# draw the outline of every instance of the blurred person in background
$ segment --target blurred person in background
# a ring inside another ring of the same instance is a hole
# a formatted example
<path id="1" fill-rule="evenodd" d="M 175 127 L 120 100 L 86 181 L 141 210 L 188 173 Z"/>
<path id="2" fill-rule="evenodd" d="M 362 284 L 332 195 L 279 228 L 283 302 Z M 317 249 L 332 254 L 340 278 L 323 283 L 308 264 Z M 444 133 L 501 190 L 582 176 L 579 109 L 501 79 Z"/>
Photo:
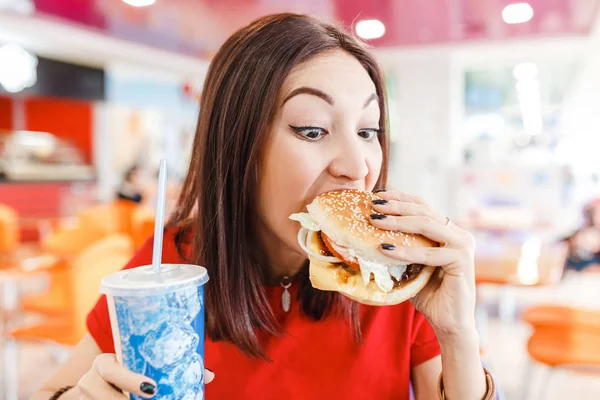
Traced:
<path id="1" fill-rule="evenodd" d="M 206 77 L 190 167 L 177 208 L 164 234 L 163 263 L 190 263 L 206 266 L 211 280 L 205 288 L 206 321 L 205 366 L 206 394 L 207 399 L 409 399 L 412 385 L 416 399 L 480 400 L 495 397 L 495 382 L 482 366 L 475 320 L 474 238 L 416 197 L 385 190 L 389 153 L 388 121 L 383 72 L 362 43 L 338 27 L 301 14 L 279 14 L 261 18 L 233 34 L 215 55 Z M 302 211 L 318 194 L 341 189 L 379 190 L 386 201 L 373 206 L 378 212 L 370 223 L 383 229 L 420 233 L 446 246 L 426 249 L 382 247 L 381 252 L 404 262 L 440 266 L 439 272 L 413 300 L 389 307 L 364 306 L 334 292 L 318 291 L 310 285 L 307 256 L 297 243 L 299 224 L 289 219 L 290 214 Z M 129 371 L 117 362 L 106 299 L 102 297 L 88 317 L 88 334 L 67 361 L 33 399 L 88 400 L 125 399 L 122 390 L 148 399 L 156 395 L 157 383 Z M 150 264 L 153 244 L 148 241 L 125 268 Z M 292 293 L 291 309 L 281 305 L 284 287 Z"/>
<path id="2" fill-rule="evenodd" d="M 600 198 L 597 198 L 585 206 L 584 211 L 584 223 L 582 227 L 566 239 L 569 245 L 569 255 L 567 261 L 567 270 L 583 271 L 591 267 L 600 267 Z"/>
<path id="3" fill-rule="evenodd" d="M 123 200 L 130 201 L 139 204 L 144 200 L 144 192 L 140 180 L 141 170 L 138 165 L 132 165 L 125 173 L 121 184 L 117 192 L 117 198 Z"/>

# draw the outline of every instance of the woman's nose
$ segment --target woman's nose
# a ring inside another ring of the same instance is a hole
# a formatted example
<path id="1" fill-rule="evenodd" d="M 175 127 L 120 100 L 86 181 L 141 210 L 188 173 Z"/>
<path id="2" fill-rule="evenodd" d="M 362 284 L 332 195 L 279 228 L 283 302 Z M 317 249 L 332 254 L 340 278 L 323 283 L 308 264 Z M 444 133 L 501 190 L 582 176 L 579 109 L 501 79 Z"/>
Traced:
<path id="1" fill-rule="evenodd" d="M 367 161 L 367 150 L 365 144 L 360 142 L 359 138 L 343 138 L 332 145 L 332 151 L 336 154 L 330 165 L 330 171 L 331 175 L 337 178 L 344 178 L 353 181 L 358 181 L 364 179 L 367 175 L 369 171 Z"/>

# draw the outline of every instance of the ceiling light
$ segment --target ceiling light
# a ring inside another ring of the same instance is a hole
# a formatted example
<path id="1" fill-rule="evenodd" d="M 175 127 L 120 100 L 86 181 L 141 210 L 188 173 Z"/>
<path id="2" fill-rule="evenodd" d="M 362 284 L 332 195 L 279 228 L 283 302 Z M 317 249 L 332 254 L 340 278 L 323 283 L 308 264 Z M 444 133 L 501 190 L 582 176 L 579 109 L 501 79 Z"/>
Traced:
<path id="1" fill-rule="evenodd" d="M 157 1 L 155 0 L 121 0 L 125 3 L 135 7 L 142 7 L 149 6 L 155 3 Z"/>
<path id="2" fill-rule="evenodd" d="M 517 65 L 513 68 L 513 73 L 514 77 L 518 80 L 530 80 L 535 78 L 538 76 L 539 70 L 536 64 L 531 62 L 524 62 L 526 63 L 521 63 Z"/>
<path id="3" fill-rule="evenodd" d="M 28 87 L 32 87 L 37 81 L 37 67 L 38 61 L 37 57 L 19 46 L 14 44 L 9 44 L 0 47 L 0 85 L 7 91 L 13 93 L 19 92 Z"/>
<path id="4" fill-rule="evenodd" d="M 367 39 L 374 39 L 382 37 L 385 33 L 385 26 L 381 21 L 377 20 L 364 20 L 358 22 L 355 27 L 356 33 L 360 38 Z"/>
<path id="5" fill-rule="evenodd" d="M 534 13 L 533 8 L 527 3 L 517 3 L 508 5 L 503 9 L 502 13 L 502 17 L 504 21 L 508 24 L 518 24 L 528 22 L 533 17 Z"/>

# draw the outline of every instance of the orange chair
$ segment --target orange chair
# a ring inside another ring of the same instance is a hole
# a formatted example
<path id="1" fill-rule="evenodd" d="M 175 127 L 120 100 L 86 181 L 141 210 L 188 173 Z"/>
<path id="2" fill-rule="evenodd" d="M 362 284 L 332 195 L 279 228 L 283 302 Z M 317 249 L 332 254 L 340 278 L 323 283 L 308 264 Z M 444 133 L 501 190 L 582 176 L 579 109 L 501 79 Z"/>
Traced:
<path id="1" fill-rule="evenodd" d="M 141 207 L 135 203 L 123 200 L 115 200 L 113 202 L 92 207 L 82 211 L 79 215 L 80 222 L 82 226 L 96 226 L 107 232 L 130 233 L 132 216 L 136 209 Z"/>
<path id="2" fill-rule="evenodd" d="M 538 398 L 542 399 L 548 389 L 550 376 L 558 368 L 590 372 L 600 374 L 600 310 L 589 310 L 557 305 L 541 305 L 531 307 L 524 312 L 523 319 L 533 327 L 533 333 L 528 341 L 527 348 L 530 358 L 534 361 L 548 367 Z M 527 399 L 531 383 L 532 366 L 525 376 L 523 386 L 523 399 Z"/>
<path id="3" fill-rule="evenodd" d="M 129 236 L 122 234 L 114 234 L 104 238 L 88 248 L 72 261 L 66 270 L 65 281 L 68 288 L 68 306 L 60 315 L 50 316 L 45 322 L 38 325 L 21 328 L 12 332 L 12 336 L 18 340 L 47 340 L 63 345 L 76 345 L 86 333 L 86 316 L 99 297 L 100 282 L 103 276 L 120 270 L 130 259 L 133 255 L 134 251 L 132 240 Z"/>
<path id="4" fill-rule="evenodd" d="M 77 216 L 78 224 L 70 228 L 63 228 L 58 230 L 42 241 L 41 246 L 44 251 L 57 256 L 65 258 L 76 256 L 82 251 L 90 246 L 97 241 L 111 234 L 120 233 L 131 235 L 131 225 L 132 215 L 138 206 L 133 203 L 119 200 L 114 202 L 91 207 L 84 210 Z"/>
<path id="5" fill-rule="evenodd" d="M 17 250 L 17 249 L 20 244 L 20 239 L 19 218 L 17 212 L 9 206 L 0 203 L 0 254 L 10 254 Z"/>
<path id="6" fill-rule="evenodd" d="M 556 328 L 564 328 L 566 329 L 575 327 L 579 329 L 600 331 L 600 311 L 580 308 L 556 305 L 536 305 L 525 310 L 522 315 L 523 320 L 535 328 L 541 329 L 545 327 Z"/>
<path id="7" fill-rule="evenodd" d="M 70 306 L 69 290 L 66 277 L 68 274 L 69 260 L 71 260 L 96 243 L 109 235 L 116 233 L 121 233 L 131 236 L 131 222 L 133 213 L 139 206 L 131 202 L 118 200 L 112 203 L 96 206 L 86 209 L 79 214 L 76 225 L 60 229 L 42 241 L 41 247 L 46 252 L 67 261 L 48 269 L 50 283 L 48 292 L 38 295 L 27 296 L 21 302 L 22 310 L 47 315 L 56 315 L 64 314 L 64 310 Z"/>
<path id="8" fill-rule="evenodd" d="M 70 305 L 69 288 L 69 271 L 70 265 L 67 261 L 61 260 L 55 265 L 46 269 L 48 280 L 48 290 L 41 294 L 29 295 L 22 298 L 20 303 L 22 311 L 46 315 L 63 315 Z"/>

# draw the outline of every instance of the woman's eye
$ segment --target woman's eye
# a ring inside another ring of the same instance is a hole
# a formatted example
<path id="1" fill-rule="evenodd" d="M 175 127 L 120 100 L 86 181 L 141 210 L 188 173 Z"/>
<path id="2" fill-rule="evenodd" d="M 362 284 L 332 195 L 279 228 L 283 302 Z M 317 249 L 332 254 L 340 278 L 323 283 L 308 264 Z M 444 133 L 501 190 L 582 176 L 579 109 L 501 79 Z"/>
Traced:
<path id="1" fill-rule="evenodd" d="M 290 128 L 294 130 L 296 134 L 300 135 L 302 137 L 307 140 L 312 141 L 316 141 L 320 139 L 327 134 L 326 130 L 322 128 L 309 126 L 304 126 L 298 127 L 290 125 Z"/>
<path id="2" fill-rule="evenodd" d="M 376 136 L 381 133 L 381 129 L 360 129 L 358 133 L 360 137 L 366 140 L 371 140 L 375 139 Z"/>

